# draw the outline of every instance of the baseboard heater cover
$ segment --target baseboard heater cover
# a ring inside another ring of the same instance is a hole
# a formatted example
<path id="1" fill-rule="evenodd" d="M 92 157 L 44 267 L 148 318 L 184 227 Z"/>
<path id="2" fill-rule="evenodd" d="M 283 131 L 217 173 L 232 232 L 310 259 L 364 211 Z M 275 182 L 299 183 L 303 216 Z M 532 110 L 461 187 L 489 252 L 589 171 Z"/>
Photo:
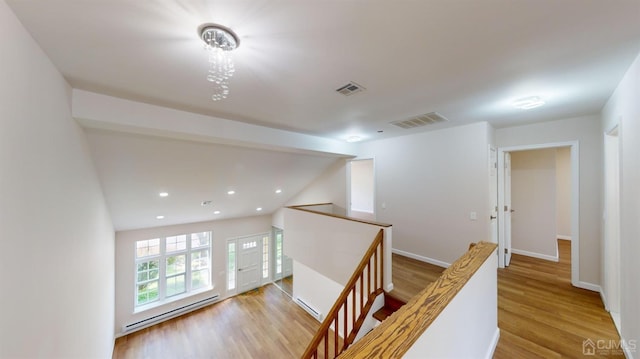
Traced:
<path id="1" fill-rule="evenodd" d="M 307 312 L 319 321 L 323 321 L 323 314 L 318 311 L 305 302 L 304 300 L 298 297 L 296 297 L 295 302 Z"/>
<path id="2" fill-rule="evenodd" d="M 122 327 L 122 334 L 127 333 L 137 329 L 141 329 L 178 316 L 179 315 L 198 309 L 215 302 L 219 300 L 219 294 L 214 295 L 214 296 L 200 300 L 196 302 L 177 308 L 171 310 L 145 319 L 140 321 L 129 324 Z"/>

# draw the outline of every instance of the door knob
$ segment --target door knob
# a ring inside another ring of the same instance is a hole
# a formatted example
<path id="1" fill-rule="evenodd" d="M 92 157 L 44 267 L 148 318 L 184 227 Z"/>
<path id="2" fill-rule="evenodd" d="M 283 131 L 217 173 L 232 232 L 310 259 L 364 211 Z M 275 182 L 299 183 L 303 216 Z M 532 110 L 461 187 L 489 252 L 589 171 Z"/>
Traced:
<path id="1" fill-rule="evenodd" d="M 491 215 L 490 218 L 490 220 L 496 219 L 498 217 Z"/>

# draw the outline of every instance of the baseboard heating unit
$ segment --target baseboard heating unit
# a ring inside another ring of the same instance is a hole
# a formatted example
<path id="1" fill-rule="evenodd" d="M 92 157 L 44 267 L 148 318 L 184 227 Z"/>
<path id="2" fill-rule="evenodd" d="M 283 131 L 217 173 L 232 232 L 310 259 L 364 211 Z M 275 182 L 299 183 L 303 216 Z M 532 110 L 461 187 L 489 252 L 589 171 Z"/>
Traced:
<path id="1" fill-rule="evenodd" d="M 219 294 L 215 295 L 184 306 L 176 308 L 160 314 L 126 325 L 122 326 L 122 334 L 126 334 L 130 332 L 150 326 L 158 323 L 198 309 L 215 302 L 219 300 Z"/>
<path id="2" fill-rule="evenodd" d="M 322 322 L 323 318 L 323 314 L 318 311 L 305 302 L 304 300 L 298 297 L 296 297 L 295 302 L 307 312 L 319 321 Z"/>

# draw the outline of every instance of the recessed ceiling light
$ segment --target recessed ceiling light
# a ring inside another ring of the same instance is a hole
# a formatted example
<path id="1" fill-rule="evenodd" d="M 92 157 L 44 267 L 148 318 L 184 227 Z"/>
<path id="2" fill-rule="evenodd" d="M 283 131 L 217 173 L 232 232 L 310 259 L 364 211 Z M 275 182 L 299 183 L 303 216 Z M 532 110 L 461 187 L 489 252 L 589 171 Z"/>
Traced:
<path id="1" fill-rule="evenodd" d="M 256 211 L 262 211 L 262 207 L 258 207 L 257 209 L 256 207 Z"/>
<path id="2" fill-rule="evenodd" d="M 276 188 L 275 193 L 278 194 L 282 193 L 282 190 L 281 189 L 277 189 Z"/>
<path id="3" fill-rule="evenodd" d="M 159 195 L 161 197 L 166 197 L 170 194 L 167 192 L 160 192 Z"/>
<path id="4" fill-rule="evenodd" d="M 363 139 L 359 136 L 355 135 L 348 137 L 346 141 L 350 143 L 357 142 L 361 141 Z"/>
<path id="5" fill-rule="evenodd" d="M 160 220 L 165 218 L 166 217 L 162 215 L 158 215 L 157 217 L 156 215 L 156 219 Z"/>
<path id="6" fill-rule="evenodd" d="M 218 210 L 217 210 L 213 212 L 215 215 L 222 213 Z"/>
<path id="7" fill-rule="evenodd" d="M 545 101 L 539 97 L 537 96 L 533 96 L 529 97 L 523 98 L 517 100 L 513 102 L 513 106 L 517 108 L 526 110 L 536 108 L 544 105 Z"/>
<path id="8" fill-rule="evenodd" d="M 228 195 L 232 195 L 236 193 L 234 190 L 229 190 L 227 193 Z"/>

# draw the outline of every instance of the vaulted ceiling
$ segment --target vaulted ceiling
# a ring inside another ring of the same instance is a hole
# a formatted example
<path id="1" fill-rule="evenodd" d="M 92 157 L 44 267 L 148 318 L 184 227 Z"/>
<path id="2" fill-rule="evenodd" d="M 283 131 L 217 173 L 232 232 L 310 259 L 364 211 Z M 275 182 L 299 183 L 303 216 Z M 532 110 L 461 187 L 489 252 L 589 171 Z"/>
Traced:
<path id="1" fill-rule="evenodd" d="M 7 0 L 14 12 L 74 88 L 225 119 L 340 140 L 356 134 L 367 141 L 410 133 L 389 123 L 436 111 L 450 120 L 420 129 L 427 130 L 482 121 L 501 127 L 588 114 L 598 112 L 640 50 L 640 0 L 517 0 L 333 1 L 201 0 L 147 1 Z M 303 182 L 330 165 L 326 158 L 305 154 L 255 152 L 247 157 L 247 150 L 218 148 L 212 145 L 177 143 L 138 138 L 136 146 L 127 135 L 96 132 L 88 133 L 103 183 L 119 183 L 117 193 L 106 192 L 110 204 L 143 190 L 142 184 L 153 179 L 142 175 L 131 186 L 124 148 L 130 147 L 134 158 L 157 165 L 142 172 L 159 174 L 170 165 L 181 170 L 182 159 L 171 162 L 146 157 L 158 150 L 197 151 L 183 156 L 217 164 L 203 176 L 223 187 L 231 185 L 214 175 L 221 172 L 240 177 L 231 163 L 215 159 L 214 152 L 245 159 L 253 177 L 263 168 L 259 164 L 270 163 L 273 172 L 262 186 L 246 184 L 266 193 L 278 184 L 276 173 L 303 168 L 304 175 L 287 185 L 299 189 Z M 233 29 L 240 38 L 240 47 L 233 52 L 236 71 L 230 82 L 230 97 L 220 102 L 211 101 L 211 84 L 206 80 L 207 56 L 196 29 L 204 23 L 217 23 Z M 531 110 L 515 109 L 512 101 L 527 96 L 541 96 L 547 105 Z M 147 201 L 135 216 L 114 204 L 113 217 L 150 216 L 160 209 Z M 363 86 L 366 90 L 347 97 L 334 91 L 351 80 Z M 188 195 L 191 201 L 208 199 L 203 186 Z M 132 224 L 123 219 L 120 228 L 150 226 L 145 219 Z M 195 162 L 186 161 L 193 171 L 206 171 Z M 230 209 L 236 215 L 249 215 L 248 210 Z M 283 201 L 275 200 L 264 206 L 270 210 Z M 205 218 L 194 214 L 180 221 L 190 221 Z M 242 204 L 253 211 L 259 204 L 246 203 Z M 187 192 L 187 179 L 180 186 Z M 302 164 L 314 163 L 314 170 Z"/>

